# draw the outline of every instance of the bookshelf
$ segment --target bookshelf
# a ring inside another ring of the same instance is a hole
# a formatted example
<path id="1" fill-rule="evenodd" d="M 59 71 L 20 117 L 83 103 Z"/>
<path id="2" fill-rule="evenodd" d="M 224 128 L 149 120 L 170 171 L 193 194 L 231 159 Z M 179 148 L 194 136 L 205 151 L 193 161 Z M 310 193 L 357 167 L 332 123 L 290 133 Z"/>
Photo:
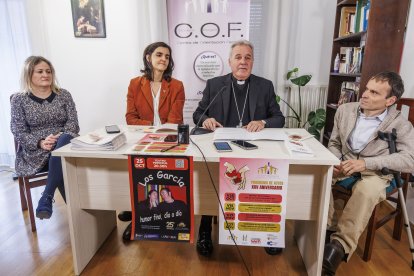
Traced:
<path id="1" fill-rule="evenodd" d="M 327 145 L 334 123 L 334 116 L 337 109 L 337 104 L 341 94 L 341 87 L 344 82 L 359 82 L 359 94 L 352 97 L 350 101 L 357 101 L 362 93 L 370 77 L 382 71 L 388 70 L 398 72 L 400 64 L 404 40 L 404 36 L 409 8 L 409 0 L 376 0 L 364 1 L 369 3 L 369 16 L 365 22 L 366 26 L 362 29 L 363 23 L 361 21 L 357 24 L 356 19 L 358 8 L 361 9 L 360 20 L 364 19 L 364 12 L 361 6 L 362 0 L 337 0 L 337 3 L 330 69 L 326 110 L 327 115 L 323 138 L 324 145 Z M 341 52 L 341 47 L 348 47 L 353 49 L 360 48 L 360 52 L 356 71 L 348 72 L 343 70 L 338 72 L 334 72 L 335 60 L 336 56 Z M 355 7 L 355 15 L 350 14 L 351 7 Z M 344 34 L 344 23 L 349 31 Z M 339 36 L 341 27 L 342 36 Z M 340 17 L 345 14 L 347 18 Z M 353 25 L 349 22 L 353 20 Z M 358 24 L 359 28 L 354 28 Z M 353 30 L 350 29 L 354 26 Z"/>

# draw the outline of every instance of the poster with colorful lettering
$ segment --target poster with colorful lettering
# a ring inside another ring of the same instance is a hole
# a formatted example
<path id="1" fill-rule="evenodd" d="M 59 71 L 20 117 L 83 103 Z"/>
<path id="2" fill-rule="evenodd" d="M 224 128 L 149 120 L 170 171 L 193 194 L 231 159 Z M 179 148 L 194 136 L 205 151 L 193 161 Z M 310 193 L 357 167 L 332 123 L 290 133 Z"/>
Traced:
<path id="1" fill-rule="evenodd" d="M 131 240 L 151 240 L 164 241 L 193 242 L 194 231 L 193 198 L 193 161 L 192 157 L 186 156 L 157 156 L 129 155 L 129 170 L 131 195 L 132 223 Z"/>
<path id="2" fill-rule="evenodd" d="M 220 158 L 220 198 L 224 211 L 224 216 L 220 208 L 219 211 L 219 244 L 234 244 L 230 231 L 238 245 L 269 247 L 285 247 L 285 231 L 286 201 L 288 182 L 289 163 L 287 160 L 267 159 L 227 158 Z"/>

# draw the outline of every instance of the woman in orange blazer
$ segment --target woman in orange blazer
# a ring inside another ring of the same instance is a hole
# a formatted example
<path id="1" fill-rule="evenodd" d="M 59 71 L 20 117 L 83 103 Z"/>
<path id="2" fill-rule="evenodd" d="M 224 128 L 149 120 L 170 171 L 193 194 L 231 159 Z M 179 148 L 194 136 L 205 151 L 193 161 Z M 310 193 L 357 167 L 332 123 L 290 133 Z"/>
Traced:
<path id="1" fill-rule="evenodd" d="M 182 82 L 171 77 L 174 66 L 174 62 L 171 55 L 171 50 L 170 46 L 163 42 L 156 42 L 146 47 L 143 54 L 144 69 L 142 70 L 143 76 L 137 77 L 131 80 L 128 90 L 126 120 L 128 125 L 153 125 L 157 126 L 162 124 L 169 123 L 179 124 L 183 123 L 183 108 L 185 99 L 184 88 Z"/>
<path id="2" fill-rule="evenodd" d="M 184 88 L 182 82 L 171 77 L 174 66 L 174 62 L 171 55 L 171 50 L 170 46 L 163 42 L 156 42 L 146 47 L 143 54 L 144 69 L 142 70 L 143 76 L 137 77 L 131 80 L 128 90 L 127 99 L 127 104 L 126 121 L 128 125 L 151 125 L 158 126 L 165 123 L 183 124 L 183 108 L 185 99 Z M 118 218 L 122 221 L 129 221 L 133 218 L 130 210 L 119 213 Z M 131 234 L 131 224 L 129 224 L 125 230 L 122 236 L 124 240 L 130 240 Z"/>

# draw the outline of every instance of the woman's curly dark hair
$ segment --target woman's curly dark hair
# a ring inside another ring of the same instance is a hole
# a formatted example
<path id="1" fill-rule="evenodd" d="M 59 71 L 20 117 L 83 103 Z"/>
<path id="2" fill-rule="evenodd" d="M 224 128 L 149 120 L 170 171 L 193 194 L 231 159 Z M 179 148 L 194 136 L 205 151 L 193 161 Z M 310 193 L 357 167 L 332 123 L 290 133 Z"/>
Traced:
<path id="1" fill-rule="evenodd" d="M 170 54 L 169 62 L 167 68 L 164 72 L 163 75 L 163 79 L 164 79 L 169 82 L 171 80 L 172 74 L 174 67 L 174 62 L 172 56 L 172 52 L 171 47 L 167 44 L 163 42 L 156 42 L 147 46 L 144 51 L 143 55 L 143 59 L 144 69 L 140 71 L 143 73 L 145 77 L 151 81 L 153 81 L 153 70 L 151 62 L 148 61 L 146 57 L 147 55 L 151 56 L 154 51 L 159 47 L 167 48 L 169 50 Z"/>

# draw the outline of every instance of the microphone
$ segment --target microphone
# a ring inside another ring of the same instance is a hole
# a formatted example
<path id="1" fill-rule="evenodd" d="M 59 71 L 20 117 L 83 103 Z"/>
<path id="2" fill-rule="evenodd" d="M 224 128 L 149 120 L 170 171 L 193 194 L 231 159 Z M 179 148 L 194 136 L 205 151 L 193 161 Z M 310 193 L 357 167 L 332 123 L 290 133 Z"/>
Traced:
<path id="1" fill-rule="evenodd" d="M 209 109 L 213 102 L 214 102 L 218 95 L 222 93 L 222 91 L 228 86 L 223 86 L 219 91 L 213 98 L 208 105 L 204 111 L 201 115 L 197 123 L 193 129 L 191 130 L 190 135 L 199 135 L 211 133 L 212 131 L 208 129 L 199 127 L 199 124 L 205 114 Z"/>

